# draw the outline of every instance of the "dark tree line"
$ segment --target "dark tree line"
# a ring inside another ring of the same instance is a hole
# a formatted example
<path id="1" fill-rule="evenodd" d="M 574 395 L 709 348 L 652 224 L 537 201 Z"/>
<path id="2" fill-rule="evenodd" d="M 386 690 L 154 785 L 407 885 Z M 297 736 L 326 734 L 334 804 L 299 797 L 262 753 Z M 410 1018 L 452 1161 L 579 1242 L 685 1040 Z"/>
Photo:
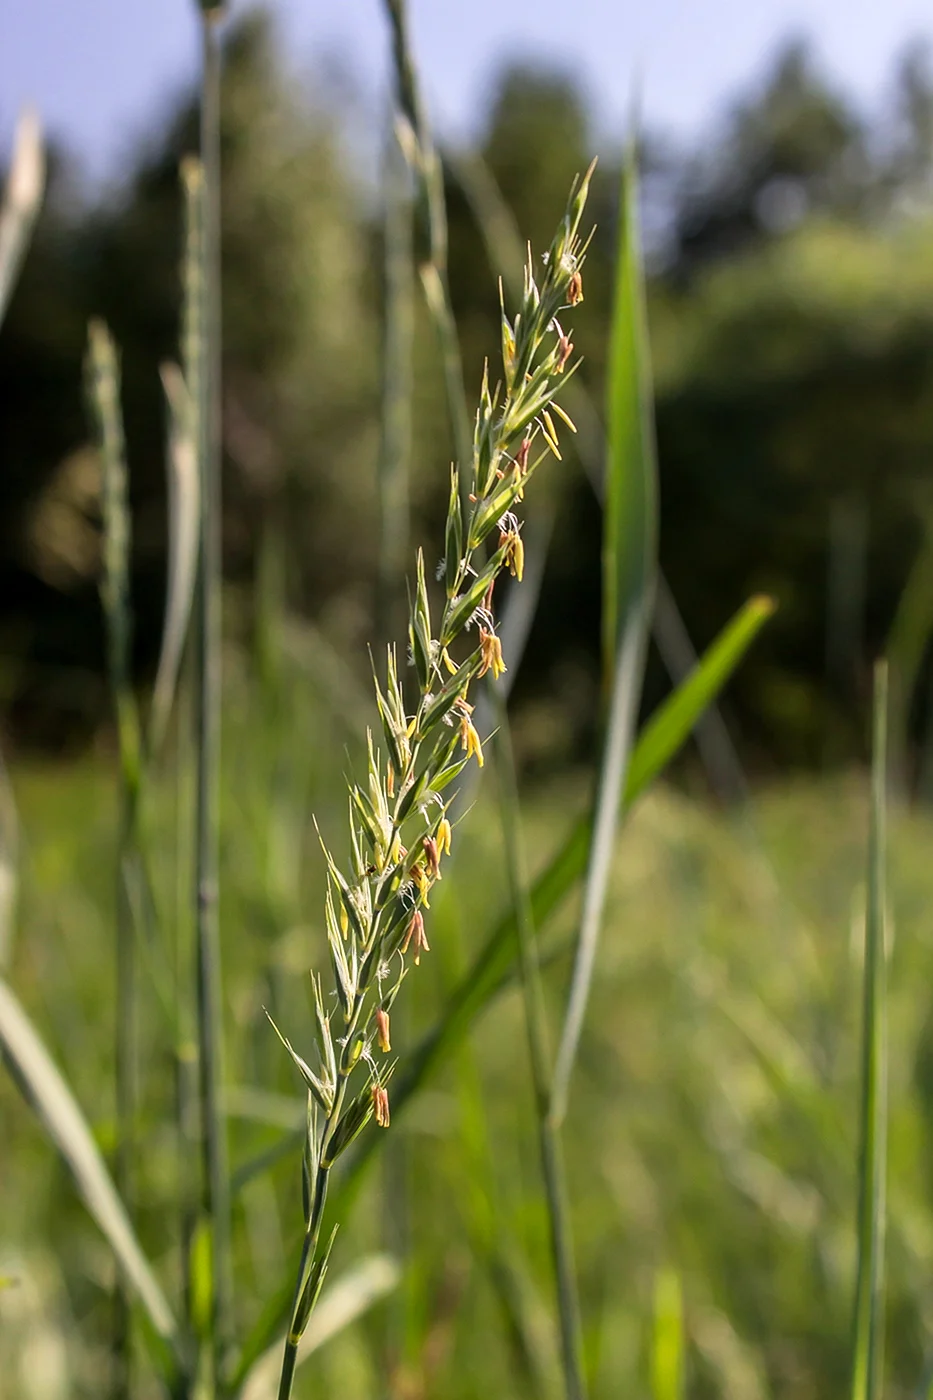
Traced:
<path id="1" fill-rule="evenodd" d="M 869 119 L 825 79 L 805 43 L 793 42 L 691 151 L 646 132 L 642 148 L 662 490 L 662 564 L 697 646 L 705 645 L 751 590 L 775 592 L 782 609 L 734 686 L 732 705 L 751 754 L 806 763 L 822 759 L 831 732 L 837 759 L 860 751 L 864 678 L 872 652 L 882 645 L 910 565 L 933 515 L 933 220 L 929 217 L 933 87 L 923 50 L 905 53 L 884 110 Z M 286 71 L 267 20 L 250 18 L 229 39 L 224 117 L 225 549 L 233 625 L 247 634 L 252 580 L 264 544 L 283 556 L 289 600 L 342 643 L 370 636 L 377 530 L 374 483 L 379 439 L 382 232 L 374 193 L 353 165 L 340 100 L 313 103 Z M 19 740 L 55 744 L 85 739 L 107 710 L 96 577 L 100 548 L 96 464 L 89 449 L 80 387 L 86 318 L 105 315 L 122 349 L 126 422 L 132 473 L 139 675 L 144 683 L 157 645 L 165 563 L 164 425 L 157 366 L 177 353 L 180 243 L 179 157 L 194 143 L 194 108 L 189 103 L 152 139 L 118 193 L 89 206 L 73 195 L 64 154 L 53 160 L 49 197 L 0 341 L 0 668 L 7 725 Z M 548 476 L 558 512 L 539 615 L 518 692 L 533 753 L 536 716 L 559 717 L 570 757 L 592 710 L 598 636 L 599 516 L 590 487 L 572 461 Z M 540 245 L 594 141 L 586 100 L 569 76 L 512 66 L 499 73 L 478 147 L 524 234 Z M 492 270 L 453 165 L 448 175 L 451 275 L 469 389 L 498 338 Z M 442 512 L 450 438 L 430 328 L 418 314 L 411 498 L 415 534 Z M 603 151 L 593 202 L 599 225 L 575 322 L 588 386 L 601 401 L 619 153 Z M 866 601 L 836 616 L 827 602 L 827 578 L 837 564 Z"/>

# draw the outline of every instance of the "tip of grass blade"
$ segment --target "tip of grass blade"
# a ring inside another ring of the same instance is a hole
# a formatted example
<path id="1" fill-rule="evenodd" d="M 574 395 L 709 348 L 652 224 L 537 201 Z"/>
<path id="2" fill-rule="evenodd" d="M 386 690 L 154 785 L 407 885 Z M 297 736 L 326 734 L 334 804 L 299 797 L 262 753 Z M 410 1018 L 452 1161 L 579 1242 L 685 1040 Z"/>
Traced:
<path id="1" fill-rule="evenodd" d="M 41 124 L 35 108 L 27 107 L 21 113 L 15 133 L 12 163 L 8 179 L 6 195 L 8 206 L 19 214 L 31 217 L 37 209 L 44 191 L 46 167 Z"/>

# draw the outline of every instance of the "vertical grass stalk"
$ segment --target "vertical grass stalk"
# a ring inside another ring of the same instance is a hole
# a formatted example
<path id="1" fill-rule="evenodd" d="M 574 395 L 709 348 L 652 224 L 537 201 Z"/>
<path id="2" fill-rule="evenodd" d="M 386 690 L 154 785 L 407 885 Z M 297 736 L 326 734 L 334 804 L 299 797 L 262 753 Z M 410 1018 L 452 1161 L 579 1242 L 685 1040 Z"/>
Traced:
<path id="1" fill-rule="evenodd" d="M 134 1213 L 137 1100 L 137 976 L 134 921 L 131 894 L 132 867 L 136 854 L 141 753 L 138 717 L 131 677 L 132 626 L 129 587 L 130 521 L 125 445 L 120 407 L 120 379 L 115 346 L 104 324 L 93 321 L 88 329 L 87 384 L 100 455 L 104 533 L 104 560 L 100 587 L 107 633 L 108 669 L 116 716 L 120 765 L 120 808 L 117 859 L 116 900 L 116 985 L 115 1060 L 117 1137 L 114 1166 L 117 1189 L 132 1221 Z M 131 1339 L 129 1292 L 121 1272 L 117 1288 L 114 1358 L 114 1395 L 129 1396 Z"/>
<path id="2" fill-rule="evenodd" d="M 858 1220 L 858 1255 L 852 1343 L 852 1400 L 878 1400 L 882 1393 L 884 1326 L 884 1257 L 886 1222 L 887 1099 L 886 950 L 886 808 L 888 701 L 888 667 L 884 661 L 876 663 L 874 675 L 871 793 L 864 951 Z"/>
<path id="3" fill-rule="evenodd" d="M 448 284 L 448 233 L 442 167 L 425 113 L 411 44 L 409 38 L 406 0 L 384 0 L 391 28 L 398 103 L 407 127 L 407 155 L 418 176 L 420 218 L 428 248 L 428 261 L 421 266 L 422 283 L 440 346 L 456 458 L 466 479 L 465 466 L 472 454 L 472 431 L 464 390 L 461 355 Z"/>
<path id="4" fill-rule="evenodd" d="M 179 724 L 174 756 L 176 828 L 176 917 L 174 958 L 177 992 L 175 1060 L 175 1116 L 180 1169 L 178 1203 L 181 1248 L 180 1254 L 183 1307 L 191 1336 L 197 1335 L 196 1296 L 193 1274 L 193 1259 L 200 1202 L 196 1180 L 188 1165 L 197 1158 L 199 1133 L 198 1058 L 197 1018 L 190 970 L 196 965 L 194 933 L 196 914 L 192 917 L 190 894 L 195 865 L 192 855 L 194 828 L 194 735 L 189 727 Z M 181 375 L 183 391 L 174 404 L 166 383 L 174 461 L 169 467 L 170 481 L 175 480 L 174 492 L 170 492 L 172 554 L 183 577 L 175 590 L 181 597 L 178 607 L 183 616 L 183 631 L 186 636 L 197 588 L 202 524 L 201 480 L 202 400 L 201 379 L 204 174 L 201 160 L 191 155 L 182 162 L 180 172 L 184 206 L 182 280 Z M 167 697 L 157 709 L 160 694 L 158 682 L 154 693 L 152 726 L 155 746 L 167 727 L 170 701 Z M 194 469 L 186 488 L 182 459 L 193 451 Z M 182 676 L 183 645 L 178 646 L 176 685 Z M 192 688 L 189 670 L 183 690 L 187 698 Z"/>
<path id="5" fill-rule="evenodd" d="M 510 730 L 505 720 L 505 703 L 500 699 L 497 708 L 500 727 L 497 738 L 499 793 L 509 890 L 515 916 L 527 1039 L 539 1138 L 539 1145 L 548 1216 L 552 1257 L 556 1279 L 564 1387 L 567 1400 L 583 1400 L 587 1392 L 583 1371 L 579 1307 L 560 1132 L 550 1112 L 551 1094 L 551 1062 L 533 913 L 520 834 L 520 813 Z"/>
<path id="6" fill-rule="evenodd" d="M 399 633 L 403 620 L 401 589 L 408 547 L 409 529 L 408 477 L 412 438 L 414 303 L 412 206 L 408 172 L 395 129 L 387 136 L 385 162 L 384 343 L 382 401 L 382 436 L 379 469 L 379 552 L 375 625 L 380 644 Z"/>
<path id="7" fill-rule="evenodd" d="M 220 128 L 220 56 L 218 28 L 223 6 L 202 3 L 203 66 L 200 140 L 204 174 L 200 346 L 198 355 L 201 503 L 197 670 L 196 958 L 199 1069 L 202 1145 L 202 1202 L 205 1224 L 210 1228 L 210 1312 L 215 1379 L 221 1374 L 231 1325 L 230 1196 L 226 1125 L 221 1102 L 224 1073 L 218 872 L 219 836 L 219 786 L 222 622 L 221 489 Z"/>
<path id="8" fill-rule="evenodd" d="M 409 478 L 412 438 L 413 353 L 415 302 L 413 255 L 412 178 L 394 122 L 386 134 L 384 161 L 384 323 L 381 443 L 378 483 L 379 519 L 379 546 L 376 605 L 374 611 L 375 634 L 380 648 L 401 632 L 404 618 L 404 576 L 409 540 Z M 396 1134 L 387 1146 L 384 1158 L 384 1198 L 383 1225 L 385 1246 L 392 1256 L 403 1259 L 409 1253 L 411 1224 L 411 1152 L 407 1137 Z M 412 1273 L 407 1271 L 400 1289 L 385 1311 L 384 1347 L 386 1368 L 390 1374 L 403 1353 Z M 396 1022 L 396 1033 L 408 1040 L 412 1017 L 405 1008 Z"/>

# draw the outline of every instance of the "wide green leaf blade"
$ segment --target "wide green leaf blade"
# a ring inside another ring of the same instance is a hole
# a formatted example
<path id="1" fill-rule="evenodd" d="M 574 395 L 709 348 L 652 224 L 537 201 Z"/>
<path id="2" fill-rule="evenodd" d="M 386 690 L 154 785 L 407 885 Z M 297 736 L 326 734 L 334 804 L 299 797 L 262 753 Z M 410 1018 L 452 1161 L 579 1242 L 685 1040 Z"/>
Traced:
<path id="1" fill-rule="evenodd" d="M 181 1346 L 176 1322 L 150 1264 L 144 1254 L 88 1126 L 76 1100 L 27 1015 L 9 986 L 0 978 L 0 1045 L 16 1082 L 68 1166 L 89 1211 L 112 1248 L 127 1281 L 141 1302 L 158 1336 L 169 1346 L 176 1360 L 180 1359 Z"/>
<path id="2" fill-rule="evenodd" d="M 871 792 L 864 955 L 858 1221 L 858 1257 L 852 1345 L 852 1400 L 878 1400 L 882 1393 L 884 1322 L 884 1252 L 886 1221 L 887 1079 L 885 881 L 886 871 L 887 700 L 888 682 L 887 664 L 881 661 L 875 668 Z"/>
<path id="3" fill-rule="evenodd" d="M 757 596 L 750 599 L 720 634 L 685 681 L 658 708 L 644 727 L 632 756 L 626 783 L 625 806 L 630 805 L 662 771 L 681 748 L 706 708 L 722 690 L 763 625 L 775 612 L 775 601 L 765 596 Z"/>

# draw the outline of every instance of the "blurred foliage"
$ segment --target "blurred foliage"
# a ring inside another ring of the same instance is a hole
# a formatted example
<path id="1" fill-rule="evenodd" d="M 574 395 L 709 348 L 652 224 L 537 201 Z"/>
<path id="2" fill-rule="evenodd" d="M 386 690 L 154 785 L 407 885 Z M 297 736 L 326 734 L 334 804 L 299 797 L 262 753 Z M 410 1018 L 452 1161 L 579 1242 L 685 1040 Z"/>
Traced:
<path id="1" fill-rule="evenodd" d="M 758 843 L 743 825 L 663 788 L 637 806 L 618 845 L 598 974 L 565 1141 L 594 1397 L 647 1393 L 651 1295 L 657 1269 L 673 1266 L 683 1279 L 687 1383 L 692 1400 L 813 1400 L 845 1389 L 855 1240 L 860 955 L 867 798 L 861 779 L 803 782 L 762 790 L 753 802 Z M 490 1213 L 537 1326 L 549 1308 L 547 1223 L 538 1183 L 519 991 L 509 988 L 476 1027 L 477 1095 L 465 1095 L 454 1062 L 392 1123 L 411 1155 L 416 1182 L 406 1263 L 406 1363 L 386 1368 L 384 1310 L 328 1346 L 296 1393 L 474 1400 L 475 1395 L 550 1395 L 552 1352 L 542 1349 L 543 1390 L 532 1384 L 480 1240 Z M 228 671 L 222 844 L 231 1138 L 237 1166 L 278 1142 L 304 1110 L 293 1073 L 265 1021 L 264 1006 L 301 1041 L 309 1012 L 306 968 L 325 956 L 321 931 L 307 916 L 319 907 L 323 874 L 310 811 L 328 832 L 343 820 L 341 767 L 359 756 L 358 695 L 322 641 L 292 619 L 276 679 L 263 685 L 236 663 Z M 112 1006 L 100 983 L 111 958 L 116 799 L 108 767 L 96 754 L 73 766 L 21 761 L 12 776 L 27 842 L 10 974 L 107 1147 L 114 1131 L 109 1084 Z M 106 1360 L 113 1267 L 66 1175 L 6 1076 L 0 1076 L 0 1133 L 6 1146 L 0 1209 L 0 1274 L 16 1280 L 0 1301 L 0 1363 L 16 1397 L 99 1396 Z M 929 1356 L 933 1199 L 928 1165 L 933 1129 L 930 901 L 929 817 L 900 812 L 892 820 L 891 1103 L 889 1290 L 886 1396 L 915 1396 Z M 412 983 L 410 1037 L 434 1022 L 452 944 L 471 956 L 507 896 L 494 792 L 489 784 L 458 830 L 455 855 L 432 901 L 435 950 Z M 141 1236 L 162 1274 L 177 1270 L 179 1221 L 170 1206 L 182 1161 L 168 1123 L 173 1080 L 152 998 L 143 1024 Z M 298 1162 L 290 1151 L 268 1177 L 255 1178 L 237 1197 L 239 1314 L 243 1334 L 281 1280 L 294 1245 Z M 559 843 L 588 794 L 583 772 L 526 791 L 525 837 L 536 868 Z M 383 1179 L 372 1174 L 342 1230 L 335 1272 L 380 1240 Z M 175 792 L 166 778 L 150 796 L 156 888 L 171 911 Z M 573 900 L 544 933 L 550 1012 L 560 1010 Z M 493 1144 L 489 1160 L 464 1147 L 478 1132 Z"/>
<path id="2" fill-rule="evenodd" d="M 882 646 L 910 565 L 930 517 L 929 459 L 933 438 L 933 214 L 930 209 L 933 85 L 923 49 L 906 50 L 881 110 L 869 119 L 826 79 L 804 42 L 792 41 L 692 150 L 647 131 L 643 143 L 662 493 L 662 563 L 698 648 L 706 644 L 740 599 L 759 588 L 778 596 L 780 617 L 743 672 L 731 704 L 752 759 L 812 764 L 862 752 L 869 659 Z M 288 68 L 269 18 L 254 14 L 228 35 L 223 123 L 226 514 L 223 536 L 235 631 L 249 627 L 252 583 L 264 541 L 278 552 L 291 602 L 354 650 L 372 634 L 382 292 L 379 192 L 362 174 L 350 135 L 358 116 L 348 98 L 322 80 L 313 99 Z M 80 358 L 87 315 L 104 314 L 122 348 L 132 478 L 140 677 L 151 672 L 162 604 L 165 556 L 164 430 L 157 367 L 177 352 L 179 228 L 178 157 L 194 143 L 195 112 L 188 103 L 151 139 L 122 186 L 87 205 L 67 185 L 65 157 L 53 162 L 52 190 L 0 343 L 0 580 L 0 700 L 15 736 L 48 745 L 88 737 L 106 709 L 95 579 L 100 544 L 96 477 L 80 396 Z M 598 507 L 572 459 L 541 482 L 558 511 L 542 598 L 516 697 L 525 756 L 573 757 L 588 738 L 598 669 Z M 523 231 L 535 243 L 553 223 L 569 180 L 597 145 L 586 100 L 573 76 L 512 65 L 497 75 L 477 144 Z M 444 506 L 449 434 L 432 328 L 418 309 L 411 495 L 416 538 L 436 527 Z M 451 283 L 469 387 L 498 338 L 490 268 L 466 198 L 449 172 Z M 603 153 L 591 202 L 598 228 L 573 329 L 586 354 L 582 377 L 601 402 L 618 156 Z M 849 611 L 832 596 L 831 576 L 850 580 Z M 866 529 L 835 530 L 839 520 L 865 521 Z M 664 683 L 655 661 L 649 701 Z"/>

